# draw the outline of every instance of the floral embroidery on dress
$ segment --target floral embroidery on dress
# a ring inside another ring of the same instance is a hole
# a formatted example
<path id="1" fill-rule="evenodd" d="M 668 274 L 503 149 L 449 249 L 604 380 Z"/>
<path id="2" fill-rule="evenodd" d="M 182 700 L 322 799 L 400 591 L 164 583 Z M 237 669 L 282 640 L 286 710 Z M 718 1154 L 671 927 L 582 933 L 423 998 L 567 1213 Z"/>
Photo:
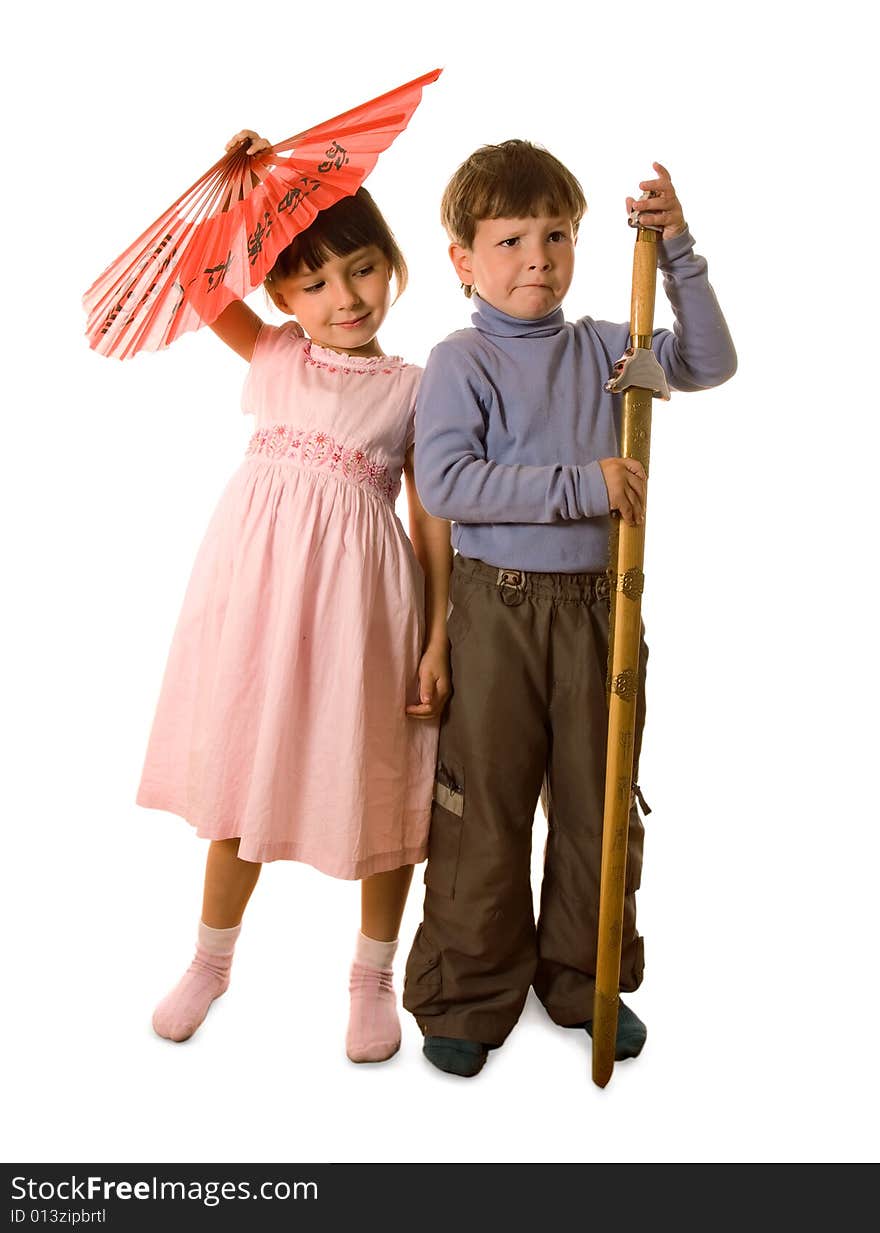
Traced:
<path id="1" fill-rule="evenodd" d="M 260 455 L 268 459 L 291 459 L 309 467 L 323 468 L 341 475 L 347 480 L 375 492 L 393 504 L 399 487 L 385 465 L 371 459 L 359 449 L 347 447 L 336 441 L 324 430 L 307 431 L 282 423 L 256 430 L 250 439 L 246 451 L 246 457 Z"/>

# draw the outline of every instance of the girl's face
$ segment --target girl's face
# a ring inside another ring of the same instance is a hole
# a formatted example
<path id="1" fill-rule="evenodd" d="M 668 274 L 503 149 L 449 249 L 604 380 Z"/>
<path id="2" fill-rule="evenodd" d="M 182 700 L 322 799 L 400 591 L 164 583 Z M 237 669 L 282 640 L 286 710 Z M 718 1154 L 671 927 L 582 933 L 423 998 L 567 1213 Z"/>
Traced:
<path id="1" fill-rule="evenodd" d="M 296 318 L 308 336 L 317 344 L 331 350 L 352 355 L 377 356 L 382 354 L 376 335 L 389 309 L 391 270 L 380 248 L 369 246 L 342 257 L 332 256 L 314 272 L 303 267 L 296 273 L 277 281 L 272 289 L 273 300 L 280 309 Z"/>

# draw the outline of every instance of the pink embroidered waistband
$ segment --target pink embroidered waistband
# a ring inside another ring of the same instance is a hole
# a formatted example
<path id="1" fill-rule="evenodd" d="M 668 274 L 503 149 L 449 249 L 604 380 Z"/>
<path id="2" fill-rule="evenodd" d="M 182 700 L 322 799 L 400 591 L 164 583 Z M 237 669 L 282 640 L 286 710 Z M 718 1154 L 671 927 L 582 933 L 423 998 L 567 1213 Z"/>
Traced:
<path id="1" fill-rule="evenodd" d="M 279 424 L 254 431 L 246 450 L 246 457 L 258 455 L 275 460 L 290 459 L 303 466 L 318 468 L 332 472 L 359 486 L 370 489 L 393 504 L 399 486 L 392 478 L 386 466 L 371 459 L 360 450 L 343 446 L 322 430 L 305 431 L 289 425 Z"/>

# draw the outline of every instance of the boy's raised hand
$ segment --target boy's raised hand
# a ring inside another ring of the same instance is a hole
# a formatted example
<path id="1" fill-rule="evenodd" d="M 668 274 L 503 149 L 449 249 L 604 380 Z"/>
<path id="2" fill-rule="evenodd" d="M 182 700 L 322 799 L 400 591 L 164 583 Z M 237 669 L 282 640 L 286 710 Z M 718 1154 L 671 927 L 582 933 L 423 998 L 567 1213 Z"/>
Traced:
<path id="1" fill-rule="evenodd" d="M 636 459 L 630 458 L 613 457 L 598 461 L 604 477 L 609 499 L 609 508 L 612 513 L 617 511 L 628 526 L 635 526 L 642 524 L 645 520 L 647 477 L 644 467 Z"/>
<path id="2" fill-rule="evenodd" d="M 248 155 L 254 155 L 264 150 L 271 149 L 271 143 L 252 130 L 242 130 L 229 140 L 224 147 L 227 152 L 247 140 L 251 143 L 245 152 Z"/>
<path id="3" fill-rule="evenodd" d="M 648 199 L 626 198 L 628 213 L 638 212 L 640 224 L 651 226 L 662 227 L 662 238 L 666 240 L 682 233 L 687 225 L 668 170 L 656 161 L 652 166 L 658 174 L 658 178 L 641 182 L 639 186 L 644 192 L 654 194 Z"/>

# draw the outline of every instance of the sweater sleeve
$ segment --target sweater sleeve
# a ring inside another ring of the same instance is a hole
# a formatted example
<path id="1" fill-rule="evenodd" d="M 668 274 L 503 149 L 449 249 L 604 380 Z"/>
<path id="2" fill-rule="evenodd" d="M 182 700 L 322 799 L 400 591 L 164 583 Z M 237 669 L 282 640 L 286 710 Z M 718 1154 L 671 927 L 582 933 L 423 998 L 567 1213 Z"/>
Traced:
<path id="1" fill-rule="evenodd" d="M 671 387 L 685 392 L 718 386 L 732 377 L 737 368 L 737 357 L 727 325 L 707 276 L 707 261 L 694 252 L 694 239 L 687 230 L 680 235 L 658 244 L 658 265 L 662 273 L 664 288 L 675 318 L 674 330 L 656 330 L 653 335 L 653 349 L 668 378 Z"/>
<path id="2" fill-rule="evenodd" d="M 585 465 L 537 465 L 501 464 L 486 457 L 486 416 L 492 400 L 492 389 L 463 347 L 448 339 L 431 350 L 418 393 L 416 413 L 415 476 L 420 499 L 430 514 L 460 523 L 552 523 L 609 514 L 608 492 L 598 461 Z"/>

